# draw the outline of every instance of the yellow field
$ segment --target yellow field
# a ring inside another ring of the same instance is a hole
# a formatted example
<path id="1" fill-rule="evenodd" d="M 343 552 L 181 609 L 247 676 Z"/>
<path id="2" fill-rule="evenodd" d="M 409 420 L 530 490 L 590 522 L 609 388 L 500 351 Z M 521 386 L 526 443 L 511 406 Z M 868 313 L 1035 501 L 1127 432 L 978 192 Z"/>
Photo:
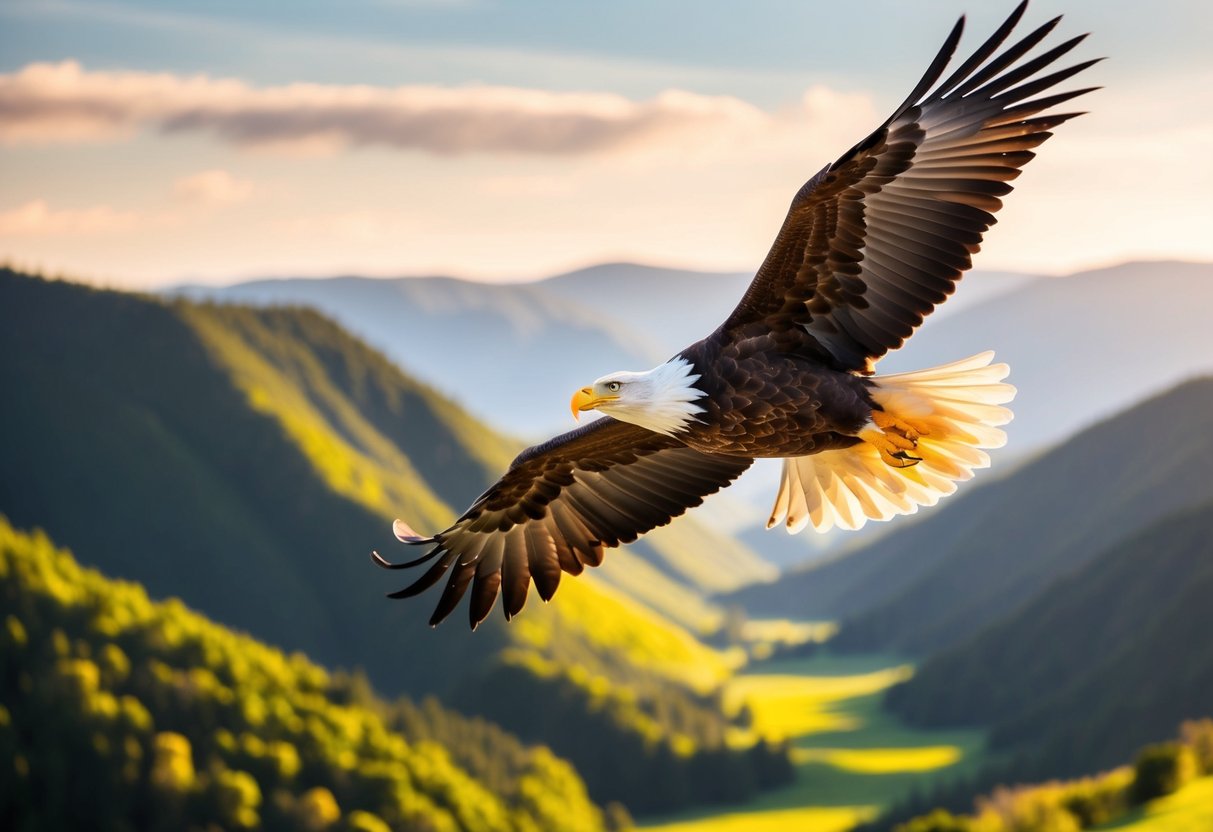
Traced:
<path id="1" fill-rule="evenodd" d="M 1119 832 L 1213 832 L 1213 775 L 1191 783 L 1176 793 L 1152 802 L 1143 809 L 1117 822 L 1097 828 L 1101 830 L 1115 830 Z"/>
<path id="2" fill-rule="evenodd" d="M 742 808 L 685 814 L 641 826 L 651 832 L 839 832 L 873 816 L 879 809 L 940 774 L 952 775 L 974 767 L 981 747 L 981 734 L 973 731 L 926 732 L 905 728 L 880 709 L 878 700 L 886 688 L 911 675 L 911 667 L 893 661 L 864 657 L 856 658 L 821 658 L 765 665 L 760 672 L 738 675 L 726 689 L 726 704 L 735 710 L 748 705 L 752 715 L 752 731 L 772 739 L 792 738 L 797 781 L 785 788 L 763 794 L 760 799 Z M 752 738 L 737 736 L 739 742 Z"/>

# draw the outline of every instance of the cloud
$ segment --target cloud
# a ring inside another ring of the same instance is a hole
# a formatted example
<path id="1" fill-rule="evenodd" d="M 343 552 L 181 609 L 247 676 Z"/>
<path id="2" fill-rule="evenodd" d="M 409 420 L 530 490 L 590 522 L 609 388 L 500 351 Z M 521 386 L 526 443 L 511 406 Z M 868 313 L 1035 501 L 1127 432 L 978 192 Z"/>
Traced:
<path id="1" fill-rule="evenodd" d="M 239 179 L 226 170 L 212 169 L 181 178 L 174 183 L 172 191 L 174 197 L 183 202 L 208 206 L 244 202 L 252 196 L 255 187 L 251 182 Z"/>
<path id="2" fill-rule="evenodd" d="M 24 237 L 71 234 L 97 234 L 129 230 L 139 224 L 139 217 L 135 213 L 116 210 L 106 204 L 85 209 L 53 210 L 45 200 L 37 199 L 28 202 L 16 208 L 0 212 L 0 237 Z"/>
<path id="3" fill-rule="evenodd" d="M 395 88 L 347 85 L 298 84 L 256 88 L 237 80 L 140 72 L 88 71 L 73 61 L 31 64 L 14 73 L 0 75 L 0 140 L 11 144 L 112 140 L 149 127 L 167 134 L 205 133 L 239 146 L 274 150 L 299 146 L 333 150 L 348 146 L 378 146 L 443 155 L 494 153 L 569 155 L 615 151 L 674 139 L 684 141 L 712 130 L 761 128 L 771 117 L 737 98 L 669 90 L 643 103 L 603 92 L 573 93 L 495 86 L 404 86 Z"/>

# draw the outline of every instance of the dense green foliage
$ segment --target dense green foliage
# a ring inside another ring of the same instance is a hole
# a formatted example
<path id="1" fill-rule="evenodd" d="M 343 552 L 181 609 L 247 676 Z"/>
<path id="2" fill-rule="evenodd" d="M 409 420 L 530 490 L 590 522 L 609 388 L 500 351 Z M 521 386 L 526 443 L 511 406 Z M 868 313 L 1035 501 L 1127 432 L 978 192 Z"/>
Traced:
<path id="1" fill-rule="evenodd" d="M 600 830 L 604 821 L 573 768 L 544 748 L 525 748 L 496 728 L 446 712 L 435 703 L 384 705 L 356 677 L 332 676 L 297 654 L 290 656 L 213 623 L 176 602 L 152 603 L 142 588 L 83 569 L 42 535 L 18 534 L 0 518 L 0 593 L 6 613 L 0 633 L 0 744 L 0 825 L 15 830 L 66 828 L 175 830 L 215 825 L 229 829 L 405 829 Z"/>
<path id="2" fill-rule="evenodd" d="M 91 566 L 145 584 L 153 597 L 177 596 L 198 610 L 287 650 L 301 650 L 325 666 L 363 667 L 377 688 L 391 694 L 433 695 L 472 714 L 490 714 L 505 728 L 594 770 L 590 790 L 599 801 L 622 800 L 632 808 L 676 809 L 693 800 L 745 797 L 787 763 L 782 748 L 730 749 L 722 741 L 729 724 L 712 692 L 728 674 L 726 662 L 680 627 L 584 579 L 567 581 L 550 606 L 533 602 L 511 627 L 495 615 L 473 635 L 455 621 L 434 631 L 426 626 L 429 603 L 382 600 L 401 578 L 371 568 L 365 556 L 371 548 L 393 549 L 389 520 L 398 513 L 429 529 L 446 521 L 500 472 L 515 448 L 314 311 L 199 305 L 89 289 L 0 270 L 0 387 L 10 394 L 10 405 L 0 409 L 0 507 L 18 527 L 43 527 Z M 627 760 L 629 765 L 601 766 L 598 759 Z M 701 776 L 705 766 L 720 769 L 716 779 Z"/>
<path id="3" fill-rule="evenodd" d="M 992 747 L 1022 757 L 1015 774 L 1022 777 L 1069 776 L 1114 765 L 1142 745 L 1165 738 L 1180 720 L 1213 714 L 1213 583 L 1213 507 L 1212 503 L 1163 520 L 1091 561 L 1085 568 L 1055 584 L 1017 612 L 959 647 L 926 661 L 914 678 L 889 692 L 886 705 L 913 723 L 926 726 L 990 725 Z"/>
<path id="4" fill-rule="evenodd" d="M 1135 763 L 1133 784 L 1128 795 L 1132 802 L 1139 805 L 1166 795 L 1173 793 L 1197 777 L 1200 771 L 1196 755 L 1193 749 L 1178 741 L 1151 745 L 1142 750 Z"/>
<path id="5" fill-rule="evenodd" d="M 1213 379 L 1189 382 L 1084 431 L 1002 479 L 988 482 L 948 500 L 940 510 L 832 563 L 784 576 L 778 584 L 751 588 L 728 598 L 768 614 L 843 619 L 833 649 L 858 651 L 885 650 L 924 655 L 952 645 L 1011 612 L 1055 580 L 1081 567 L 1101 552 L 1170 513 L 1213 501 L 1213 480 L 1205 474 L 1213 465 L 1213 435 L 1206 428 L 1213 409 Z"/>
<path id="6" fill-rule="evenodd" d="M 1123 818 L 1134 808 L 1177 791 L 1202 774 L 1213 775 L 1213 765 L 1202 767 L 1203 762 L 1213 764 L 1213 759 L 1202 756 L 1213 743 L 1213 719 L 1186 722 L 1181 729 L 1181 741 L 1148 746 L 1140 752 L 1133 768 L 1122 767 L 1101 775 L 1072 781 L 1011 788 L 999 787 L 992 794 L 976 799 L 976 812 L 970 815 L 958 814 L 943 808 L 937 808 L 895 824 L 893 832 L 1076 832 L 1097 827 Z M 893 823 L 891 815 L 876 823 L 865 825 L 863 830 L 886 829 Z"/>

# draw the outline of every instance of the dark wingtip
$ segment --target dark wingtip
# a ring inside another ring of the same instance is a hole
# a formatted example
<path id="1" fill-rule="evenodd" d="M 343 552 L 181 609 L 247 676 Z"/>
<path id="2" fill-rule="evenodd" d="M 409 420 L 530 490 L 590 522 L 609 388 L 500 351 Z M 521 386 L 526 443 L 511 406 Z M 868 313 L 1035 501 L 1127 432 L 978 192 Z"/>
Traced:
<path id="1" fill-rule="evenodd" d="M 434 558 L 441 551 L 440 547 L 435 547 L 434 549 L 419 557 L 409 561 L 398 563 L 393 563 L 382 556 L 376 551 L 371 551 L 371 558 L 373 563 L 382 568 L 392 570 L 408 569 L 422 564 Z"/>

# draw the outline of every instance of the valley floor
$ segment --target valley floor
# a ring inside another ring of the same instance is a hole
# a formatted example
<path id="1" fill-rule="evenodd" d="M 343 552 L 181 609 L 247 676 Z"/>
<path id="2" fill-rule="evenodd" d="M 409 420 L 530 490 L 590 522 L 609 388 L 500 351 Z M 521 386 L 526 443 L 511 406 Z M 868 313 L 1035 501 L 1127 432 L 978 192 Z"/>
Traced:
<path id="1" fill-rule="evenodd" d="M 796 782 L 784 788 L 768 792 L 747 806 L 690 813 L 641 824 L 649 832 L 781 832 L 792 829 L 808 832 L 840 832 L 876 814 L 879 809 L 938 778 L 956 776 L 974 769 L 981 762 L 983 739 L 978 731 L 924 731 L 908 728 L 879 708 L 883 690 L 912 674 L 912 668 L 889 656 L 834 657 L 766 663 L 732 679 L 726 692 L 729 706 L 751 708 L 753 730 L 770 738 L 791 738 L 797 770 Z"/>

